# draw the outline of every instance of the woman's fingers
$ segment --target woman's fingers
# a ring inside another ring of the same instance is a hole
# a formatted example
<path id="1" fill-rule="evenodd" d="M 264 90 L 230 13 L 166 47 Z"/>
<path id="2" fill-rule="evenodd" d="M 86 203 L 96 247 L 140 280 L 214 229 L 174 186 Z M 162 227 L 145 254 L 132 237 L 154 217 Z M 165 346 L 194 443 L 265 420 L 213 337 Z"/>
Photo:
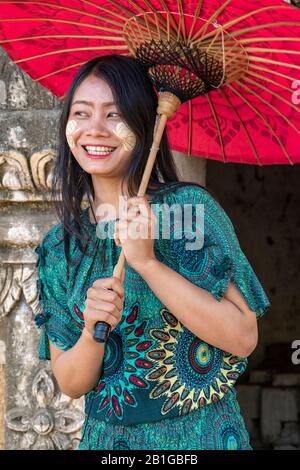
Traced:
<path id="1" fill-rule="evenodd" d="M 115 305 L 120 311 L 123 307 L 123 300 L 116 292 L 108 290 L 102 289 L 101 292 L 100 292 L 95 289 L 91 288 L 91 290 L 89 290 L 87 299 L 94 302 L 99 306 L 98 308 L 106 311 L 110 311 L 111 310 L 106 310 L 106 308 L 102 308 L 102 304 L 104 306 Z"/>
<path id="2" fill-rule="evenodd" d="M 100 278 L 93 282 L 92 288 L 94 288 L 100 292 L 102 293 L 102 291 L 107 292 L 111 292 L 110 289 L 111 289 L 120 296 L 121 300 L 124 297 L 125 293 L 125 291 L 123 287 L 120 279 L 114 276 L 107 278 Z"/>
<path id="3" fill-rule="evenodd" d="M 96 312 L 105 312 L 115 317 L 115 318 L 119 318 L 120 316 L 120 312 L 122 311 L 123 305 L 118 305 L 118 306 L 114 304 L 88 298 L 86 301 L 86 305 L 91 311 Z"/>

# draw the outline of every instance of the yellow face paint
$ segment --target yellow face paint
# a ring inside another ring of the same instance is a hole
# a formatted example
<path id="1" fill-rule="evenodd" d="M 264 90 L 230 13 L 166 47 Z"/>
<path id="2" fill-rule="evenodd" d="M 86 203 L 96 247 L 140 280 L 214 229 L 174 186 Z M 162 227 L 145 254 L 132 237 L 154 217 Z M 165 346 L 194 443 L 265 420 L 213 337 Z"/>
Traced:
<path id="1" fill-rule="evenodd" d="M 123 147 L 125 150 L 129 151 L 133 150 L 134 147 L 136 143 L 136 138 L 134 134 L 131 130 L 124 122 L 120 122 L 112 132 L 122 141 Z"/>
<path id="2" fill-rule="evenodd" d="M 73 134 L 77 127 L 77 124 L 76 120 L 69 120 L 66 127 L 66 135 L 67 141 L 71 150 L 75 147 L 74 139 L 73 138 Z"/>

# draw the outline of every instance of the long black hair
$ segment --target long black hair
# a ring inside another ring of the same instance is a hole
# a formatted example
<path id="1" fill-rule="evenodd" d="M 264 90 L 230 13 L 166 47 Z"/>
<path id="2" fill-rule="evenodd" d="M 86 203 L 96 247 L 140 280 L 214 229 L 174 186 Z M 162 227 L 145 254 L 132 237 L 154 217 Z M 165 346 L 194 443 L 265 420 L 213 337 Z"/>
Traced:
<path id="1" fill-rule="evenodd" d="M 69 244 L 71 234 L 78 240 L 78 246 L 81 253 L 85 253 L 89 239 L 83 234 L 81 221 L 82 203 L 85 194 L 90 202 L 94 196 L 94 189 L 91 175 L 82 168 L 72 154 L 67 141 L 65 132 L 69 117 L 70 109 L 75 92 L 84 79 L 91 75 L 101 78 L 110 86 L 117 107 L 120 111 L 126 123 L 136 136 L 136 144 L 125 176 L 128 186 L 128 192 L 130 196 L 136 195 L 147 160 L 152 142 L 158 100 L 157 95 L 147 73 L 137 60 L 128 56 L 115 54 L 95 58 L 85 63 L 78 71 L 65 96 L 59 124 L 58 147 L 58 156 L 54 168 L 52 186 L 52 199 L 59 219 L 62 225 L 66 259 L 69 265 Z M 163 134 L 149 183 L 148 195 L 163 188 L 168 192 L 174 187 L 193 183 L 180 182 L 177 173 L 165 130 Z"/>

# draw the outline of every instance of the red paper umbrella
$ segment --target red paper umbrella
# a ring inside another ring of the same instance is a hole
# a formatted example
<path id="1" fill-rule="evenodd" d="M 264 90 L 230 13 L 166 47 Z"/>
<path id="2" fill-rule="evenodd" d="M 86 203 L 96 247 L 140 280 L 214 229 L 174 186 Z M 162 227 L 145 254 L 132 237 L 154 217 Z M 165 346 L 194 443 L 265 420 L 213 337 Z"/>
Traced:
<path id="1" fill-rule="evenodd" d="M 300 130 L 299 107 L 300 95 L 300 53 L 299 49 L 300 27 L 300 11 L 280 0 L 226 0 L 173 1 L 167 0 L 110 0 L 4 1 L 0 0 L 0 43 L 15 63 L 21 67 L 33 78 L 60 98 L 64 96 L 79 67 L 88 60 L 97 56 L 117 53 L 138 56 L 137 50 L 155 40 L 157 45 L 164 43 L 165 50 L 155 60 L 164 57 L 160 64 L 160 74 L 178 71 L 172 62 L 174 47 L 180 43 L 177 59 L 183 61 L 181 76 L 189 72 L 189 81 L 193 80 L 193 50 L 197 50 L 197 60 L 203 65 L 200 75 L 205 87 L 198 96 L 183 103 L 167 124 L 169 137 L 172 149 L 214 160 L 262 165 L 273 164 L 292 164 L 300 161 L 298 146 Z M 185 52 L 188 48 L 192 59 L 186 60 Z"/>

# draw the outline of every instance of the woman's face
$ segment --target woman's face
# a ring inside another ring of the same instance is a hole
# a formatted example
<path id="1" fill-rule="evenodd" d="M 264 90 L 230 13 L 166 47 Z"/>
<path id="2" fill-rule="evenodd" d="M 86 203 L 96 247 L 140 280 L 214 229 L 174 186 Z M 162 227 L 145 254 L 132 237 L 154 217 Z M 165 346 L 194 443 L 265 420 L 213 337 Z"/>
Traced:
<path id="1" fill-rule="evenodd" d="M 103 80 L 97 77 L 90 75 L 81 83 L 74 94 L 70 109 L 66 131 L 66 137 L 72 153 L 80 166 L 88 173 L 114 177 L 118 176 L 123 177 L 128 166 L 136 141 L 134 133 L 128 128 L 119 111 L 114 103 L 114 99 L 109 85 Z"/>

